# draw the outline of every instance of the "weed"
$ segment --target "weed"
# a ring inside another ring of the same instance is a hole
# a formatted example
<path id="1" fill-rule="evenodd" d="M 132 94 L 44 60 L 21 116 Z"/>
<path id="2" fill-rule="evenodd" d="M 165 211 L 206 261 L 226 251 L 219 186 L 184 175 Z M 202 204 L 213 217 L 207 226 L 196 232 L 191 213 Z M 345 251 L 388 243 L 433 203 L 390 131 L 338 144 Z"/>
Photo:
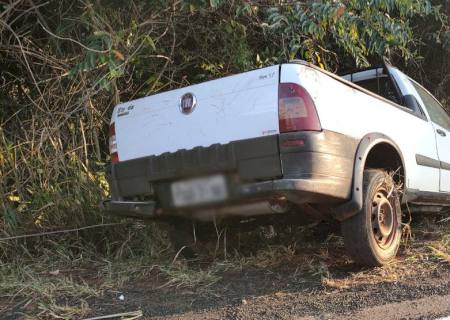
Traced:
<path id="1" fill-rule="evenodd" d="M 241 269 L 245 267 L 252 267 L 262 269 L 272 268 L 276 267 L 285 262 L 293 258 L 296 252 L 295 247 L 296 247 L 295 243 L 288 245 L 268 245 L 257 250 L 256 253 L 249 256 L 242 256 L 236 253 L 234 257 L 231 261 L 235 261 L 237 266 Z"/>
<path id="2" fill-rule="evenodd" d="M 45 271 L 45 265 L 33 265 L 29 266 L 22 266 L 15 268 L 4 266 L 0 269 L 0 290 L 6 299 L 8 297 L 10 302 L 14 302 L 20 299 L 27 302 L 28 307 L 26 310 L 40 318 L 54 318 L 69 319 L 76 315 L 86 315 L 89 311 L 89 305 L 84 301 L 87 299 L 100 296 L 102 291 L 94 286 L 90 285 L 81 279 L 76 280 L 70 275 L 54 271 L 50 273 Z"/>
<path id="3" fill-rule="evenodd" d="M 220 265 L 213 265 L 205 269 L 201 269 L 191 268 L 184 262 L 176 262 L 175 264 L 164 266 L 159 267 L 160 272 L 163 274 L 168 281 L 158 288 L 168 287 L 185 288 L 196 288 L 201 290 L 205 290 L 209 287 L 213 285 L 222 278 L 218 274 L 220 270 Z"/>

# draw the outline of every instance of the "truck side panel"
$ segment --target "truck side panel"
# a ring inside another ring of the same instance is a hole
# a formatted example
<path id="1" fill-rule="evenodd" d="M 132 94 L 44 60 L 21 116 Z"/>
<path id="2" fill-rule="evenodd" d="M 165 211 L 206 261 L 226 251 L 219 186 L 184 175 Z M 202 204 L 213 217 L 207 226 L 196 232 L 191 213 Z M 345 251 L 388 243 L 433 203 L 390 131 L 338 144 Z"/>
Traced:
<path id="1" fill-rule="evenodd" d="M 426 191 L 439 192 L 439 171 L 433 168 L 416 165 L 416 154 L 420 154 L 426 157 L 438 159 L 433 128 L 429 122 L 413 115 L 405 108 L 393 105 L 371 96 L 344 83 L 337 80 L 323 72 L 307 66 L 298 64 L 284 64 L 281 69 L 280 82 L 292 82 L 300 84 L 309 92 L 314 100 L 320 120 L 323 129 L 341 133 L 360 140 L 367 134 L 377 132 L 385 134 L 395 141 L 401 150 L 404 158 L 407 178 L 406 187 Z"/>

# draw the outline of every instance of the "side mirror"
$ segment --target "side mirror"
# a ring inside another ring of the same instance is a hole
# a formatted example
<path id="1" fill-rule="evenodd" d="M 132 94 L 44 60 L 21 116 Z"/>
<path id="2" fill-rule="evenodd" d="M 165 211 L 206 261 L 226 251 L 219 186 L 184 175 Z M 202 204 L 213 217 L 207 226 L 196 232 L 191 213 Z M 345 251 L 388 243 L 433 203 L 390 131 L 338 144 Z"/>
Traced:
<path id="1" fill-rule="evenodd" d="M 414 112 L 420 114 L 422 114 L 422 112 L 419 104 L 417 100 L 414 96 L 415 95 L 408 94 L 410 95 L 404 95 L 403 98 L 403 102 L 406 107 L 410 109 Z"/>

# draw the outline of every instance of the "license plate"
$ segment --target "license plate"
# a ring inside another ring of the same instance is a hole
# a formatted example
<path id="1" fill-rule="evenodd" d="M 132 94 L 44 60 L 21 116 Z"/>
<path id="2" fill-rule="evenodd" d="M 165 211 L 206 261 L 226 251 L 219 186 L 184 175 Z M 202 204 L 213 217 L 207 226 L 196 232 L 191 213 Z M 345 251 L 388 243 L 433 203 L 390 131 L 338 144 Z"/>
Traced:
<path id="1" fill-rule="evenodd" d="M 179 207 L 200 204 L 215 202 L 223 200 L 227 198 L 227 188 L 225 178 L 223 175 L 214 175 L 216 176 L 211 176 L 175 182 L 171 184 L 171 189 L 174 206 Z"/>

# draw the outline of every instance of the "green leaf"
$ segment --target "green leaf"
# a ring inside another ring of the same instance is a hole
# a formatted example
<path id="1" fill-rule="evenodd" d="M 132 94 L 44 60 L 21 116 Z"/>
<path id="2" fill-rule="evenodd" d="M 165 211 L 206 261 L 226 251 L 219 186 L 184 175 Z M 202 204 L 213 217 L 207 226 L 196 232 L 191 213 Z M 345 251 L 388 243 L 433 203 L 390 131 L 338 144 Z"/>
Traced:
<path id="1" fill-rule="evenodd" d="M 149 46 L 155 51 L 156 51 L 156 46 L 153 40 L 149 35 L 145 35 L 144 38 L 145 43 Z"/>

